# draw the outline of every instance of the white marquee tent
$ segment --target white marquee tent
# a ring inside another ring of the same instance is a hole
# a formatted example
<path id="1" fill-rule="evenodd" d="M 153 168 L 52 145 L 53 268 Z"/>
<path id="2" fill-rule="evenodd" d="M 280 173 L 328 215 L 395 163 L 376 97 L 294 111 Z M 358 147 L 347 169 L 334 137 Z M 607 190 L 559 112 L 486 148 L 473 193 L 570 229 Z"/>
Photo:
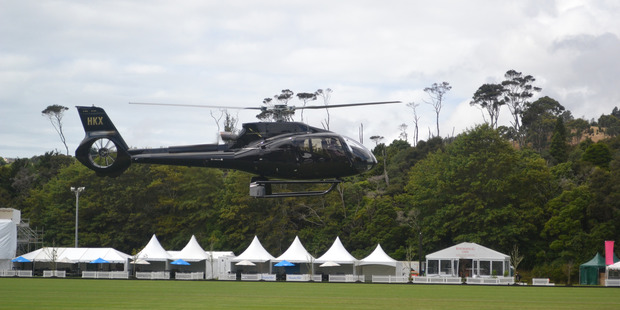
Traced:
<path id="1" fill-rule="evenodd" d="M 475 243 L 470 243 L 464 242 L 457 245 L 426 255 L 426 275 L 437 275 L 467 277 L 472 276 L 490 276 L 495 275 L 502 276 L 510 271 L 510 258 L 509 256 L 488 248 Z"/>
<path id="2" fill-rule="evenodd" d="M 287 250 L 281 255 L 272 261 L 275 262 L 280 262 L 285 260 L 296 265 L 294 268 L 296 273 L 305 273 L 312 268 L 312 263 L 316 260 L 305 248 L 300 241 L 297 235 L 294 240 Z"/>
<path id="3" fill-rule="evenodd" d="M 260 242 L 257 236 L 254 236 L 254 238 L 250 244 L 243 253 L 233 259 L 232 258 L 232 262 L 248 261 L 256 264 L 256 267 L 242 267 L 245 268 L 256 269 L 256 271 L 267 273 L 265 272 L 271 272 L 270 262 L 276 258 L 266 251 Z"/>
<path id="4" fill-rule="evenodd" d="M 380 244 L 378 244 L 374 251 L 369 255 L 358 262 L 361 269 L 361 274 L 365 275 L 367 282 L 371 279 L 372 275 L 396 275 L 396 269 L 397 261 L 385 253 Z"/>
<path id="5" fill-rule="evenodd" d="M 169 270 L 168 262 L 174 258 L 161 246 L 155 234 L 154 233 L 152 237 L 144 248 L 137 254 L 135 258 L 143 260 L 149 262 L 149 264 L 140 266 L 141 271 L 160 271 Z"/>
<path id="6" fill-rule="evenodd" d="M 326 263 L 334 266 L 328 267 L 321 268 L 326 274 L 347 273 L 352 271 L 355 275 L 355 264 L 358 260 L 354 257 L 346 250 L 338 236 L 335 240 L 329 249 L 320 257 L 316 261 L 317 264 L 322 264 Z M 330 264 L 328 263 L 336 263 L 334 264 Z"/>

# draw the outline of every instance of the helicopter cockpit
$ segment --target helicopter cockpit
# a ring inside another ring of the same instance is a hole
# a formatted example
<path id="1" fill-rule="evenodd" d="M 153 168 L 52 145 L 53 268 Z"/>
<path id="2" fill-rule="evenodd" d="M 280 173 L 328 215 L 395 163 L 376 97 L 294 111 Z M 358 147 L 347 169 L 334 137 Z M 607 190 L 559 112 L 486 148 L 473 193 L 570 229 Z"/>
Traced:
<path id="1" fill-rule="evenodd" d="M 356 169 L 361 173 L 370 170 L 378 162 L 372 153 L 360 143 L 350 138 L 342 136 L 344 139 L 350 151 L 353 155 L 353 163 Z"/>

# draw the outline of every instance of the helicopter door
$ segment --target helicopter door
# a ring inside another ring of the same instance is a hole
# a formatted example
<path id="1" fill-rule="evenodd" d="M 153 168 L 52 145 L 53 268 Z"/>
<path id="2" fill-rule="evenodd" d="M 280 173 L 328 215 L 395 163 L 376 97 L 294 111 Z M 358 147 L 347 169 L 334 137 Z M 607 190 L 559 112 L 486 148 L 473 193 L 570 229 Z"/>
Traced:
<path id="1" fill-rule="evenodd" d="M 299 172 L 304 175 L 311 175 L 320 176 L 328 171 L 331 172 L 341 169 L 343 165 L 348 166 L 349 162 L 342 143 L 335 137 L 327 136 L 329 137 L 308 137 L 296 140 L 297 150 L 298 148 L 297 160 L 299 167 Z"/>

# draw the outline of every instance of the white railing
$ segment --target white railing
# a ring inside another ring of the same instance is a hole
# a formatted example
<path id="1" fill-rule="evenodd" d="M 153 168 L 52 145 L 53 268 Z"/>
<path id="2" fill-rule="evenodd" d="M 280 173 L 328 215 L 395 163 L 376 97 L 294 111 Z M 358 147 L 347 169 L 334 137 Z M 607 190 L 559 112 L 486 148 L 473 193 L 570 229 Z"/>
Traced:
<path id="1" fill-rule="evenodd" d="M 605 282 L 605 286 L 620 286 L 620 279 L 606 279 Z"/>
<path id="2" fill-rule="evenodd" d="M 236 274 L 232 273 L 228 273 L 228 274 L 223 275 L 218 278 L 218 280 L 236 281 Z"/>
<path id="3" fill-rule="evenodd" d="M 261 275 L 259 274 L 241 274 L 241 280 L 244 281 L 257 281 L 261 280 Z"/>
<path id="4" fill-rule="evenodd" d="M 350 274 L 344 275 L 334 275 L 330 274 L 328 278 L 329 283 L 330 282 L 364 282 L 365 278 L 364 279 L 364 275 L 354 275 Z"/>
<path id="5" fill-rule="evenodd" d="M 407 283 L 408 281 L 408 276 L 403 276 L 383 275 L 372 275 L 372 282 L 375 283 Z"/>
<path id="6" fill-rule="evenodd" d="M 43 275 L 43 277 L 56 277 L 65 278 L 66 276 L 66 271 L 64 270 L 44 270 Z"/>
<path id="7" fill-rule="evenodd" d="M 33 275 L 33 274 L 32 270 L 18 270 L 17 272 L 17 276 L 20 277 L 32 277 Z"/>
<path id="8" fill-rule="evenodd" d="M 147 279 L 151 280 L 158 279 L 170 279 L 170 272 L 158 271 L 156 272 L 136 272 L 136 277 L 139 279 Z"/>
<path id="9" fill-rule="evenodd" d="M 177 272 L 176 274 L 175 272 L 175 279 L 182 280 L 200 280 L 204 279 L 204 273 L 202 272 L 182 273 Z"/>
<path id="10" fill-rule="evenodd" d="M 532 281 L 532 285 L 547 286 L 551 286 L 555 285 L 554 283 L 550 283 L 550 282 L 549 278 L 533 278 Z"/>
<path id="11" fill-rule="evenodd" d="M 262 274 L 261 275 L 261 280 L 264 281 L 276 281 L 276 274 L 272 274 L 264 273 Z"/>
<path id="12" fill-rule="evenodd" d="M 129 277 L 129 273 L 125 271 L 83 271 L 82 274 L 82 278 L 101 279 L 128 279 Z"/>
<path id="13" fill-rule="evenodd" d="M 459 277 L 437 276 L 428 277 L 420 276 L 415 276 L 411 278 L 412 282 L 412 283 L 416 283 L 421 284 L 419 283 L 444 284 L 462 284 L 462 279 Z"/>
<path id="14" fill-rule="evenodd" d="M 0 270 L 0 277 L 16 277 L 17 275 L 17 271 L 15 270 Z"/>
<path id="15" fill-rule="evenodd" d="M 322 277 L 319 273 L 319 275 L 313 275 L 311 276 L 307 274 L 287 274 L 286 277 L 286 281 L 301 282 L 312 281 L 316 282 L 320 282 L 322 281 Z"/>
<path id="16" fill-rule="evenodd" d="M 512 277 L 476 277 L 478 278 L 467 277 L 466 282 L 468 284 L 473 284 L 494 285 L 510 285 L 514 284 L 514 278 Z"/>

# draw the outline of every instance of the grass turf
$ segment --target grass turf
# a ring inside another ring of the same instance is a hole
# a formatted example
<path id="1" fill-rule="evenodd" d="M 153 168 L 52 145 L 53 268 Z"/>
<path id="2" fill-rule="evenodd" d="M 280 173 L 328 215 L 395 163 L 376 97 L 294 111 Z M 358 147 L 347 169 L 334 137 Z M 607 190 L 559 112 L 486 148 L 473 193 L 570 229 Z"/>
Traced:
<path id="1" fill-rule="evenodd" d="M 249 308 L 256 309 L 313 309 L 320 308 L 343 309 L 386 309 L 391 308 L 404 309 L 603 309 L 620 309 L 620 290 L 616 288 L 492 286 L 456 285 L 365 284 L 357 283 L 316 283 L 197 281 L 114 280 L 16 278 L 0 278 L 0 309 L 38 308 L 53 309 L 109 309 L 113 308 L 134 309 L 190 309 L 194 308 L 225 309 Z"/>

